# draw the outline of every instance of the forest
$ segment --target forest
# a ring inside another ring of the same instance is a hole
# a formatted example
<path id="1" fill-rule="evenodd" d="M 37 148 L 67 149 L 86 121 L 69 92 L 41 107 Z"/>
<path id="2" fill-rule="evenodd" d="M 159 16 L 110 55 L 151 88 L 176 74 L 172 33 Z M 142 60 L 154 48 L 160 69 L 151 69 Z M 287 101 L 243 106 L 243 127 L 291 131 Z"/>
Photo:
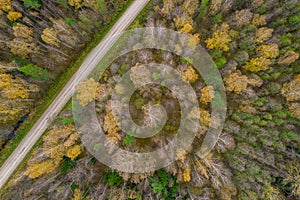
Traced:
<path id="1" fill-rule="evenodd" d="M 61 79 L 65 79 L 68 73 L 68 67 L 73 64 L 75 60 L 92 40 L 98 29 L 104 32 L 110 21 L 120 12 L 127 1 L 120 0 L 105 2 L 102 0 L 67 1 L 63 0 L 56 1 L 26 0 L 22 1 L 0 0 L 0 39 L 1 43 L 0 52 L 0 89 L 1 93 L 0 126 L 0 144 L 2 149 L 6 143 L 7 137 L 13 130 L 16 125 L 24 115 L 30 114 L 30 120 L 37 113 L 38 105 L 47 103 L 53 94 L 53 90 L 58 89 L 62 83 Z M 47 90 L 51 89 L 52 93 Z"/>
<path id="2" fill-rule="evenodd" d="M 144 153 L 166 145 L 174 136 L 180 125 L 180 106 L 178 100 L 166 86 L 165 82 L 143 86 L 134 92 L 130 100 L 130 115 L 138 125 L 148 125 L 157 122 L 158 117 L 150 110 L 153 105 L 161 105 L 166 108 L 167 122 L 158 134 L 151 138 L 137 138 L 130 132 L 122 131 L 111 107 L 113 103 L 112 93 L 122 94 L 127 86 L 117 83 L 116 79 L 130 71 L 130 80 L 136 84 L 148 80 L 159 81 L 164 74 L 150 72 L 145 66 L 150 63 L 158 63 L 167 65 L 181 74 L 183 81 L 192 86 L 200 105 L 187 116 L 199 120 L 194 142 L 187 150 L 180 149 L 175 152 L 175 162 L 164 168 L 148 173 L 129 173 L 111 169 L 97 160 L 83 145 L 73 117 L 73 105 L 69 103 L 54 121 L 5 187 L 0 193 L 0 199 L 82 199 L 93 200 L 108 199 L 112 200 L 145 199 L 228 200 L 232 199 L 243 200 L 296 200 L 300 198 L 300 8 L 300 2 L 296 0 L 152 0 L 132 24 L 130 29 L 146 27 L 158 27 L 170 29 L 188 35 L 188 47 L 193 48 L 200 45 L 209 53 L 223 80 L 226 92 L 227 110 L 224 127 L 213 150 L 202 159 L 195 154 L 203 141 L 208 130 L 216 119 L 212 114 L 212 102 L 220 98 L 212 86 L 207 84 L 188 59 L 166 50 L 146 49 L 130 52 L 113 61 L 98 80 L 89 77 L 76 88 L 79 106 L 84 107 L 94 101 L 98 121 L 104 131 L 107 140 L 125 150 L 132 152 Z M 113 15 L 125 5 L 127 1 L 117 0 L 49 0 L 45 1 L 33 0 L 0 0 L 0 56 L 0 92 L 1 104 L 0 115 L 1 131 L 0 138 L 3 143 L 19 119 L 27 113 L 34 113 L 39 100 L 91 41 L 97 28 L 107 26 Z M 92 147 L 95 152 L 101 151 L 101 146 L 96 144 Z M 134 49 L 139 46 L 132 41 L 126 41 Z M 96 91 L 96 95 L 84 95 L 89 90 Z M 178 46 L 177 51 L 183 51 L 185 47 Z"/>

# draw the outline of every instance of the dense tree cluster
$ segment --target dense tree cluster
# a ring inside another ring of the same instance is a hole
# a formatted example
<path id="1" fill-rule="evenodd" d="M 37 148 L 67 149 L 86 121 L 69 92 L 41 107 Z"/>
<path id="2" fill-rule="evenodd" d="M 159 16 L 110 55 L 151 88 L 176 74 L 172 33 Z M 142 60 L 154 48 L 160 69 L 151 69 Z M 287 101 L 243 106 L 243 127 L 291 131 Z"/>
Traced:
<path id="1" fill-rule="evenodd" d="M 127 2 L 122 0 L 104 1 L 85 0 L 83 1 L 69 1 L 51 0 L 47 1 L 35 0 L 0 0 L 0 58 L 1 66 L 7 66 L 14 65 L 10 68 L 1 68 L 1 82 L 11 81 L 10 86 L 2 86 L 0 89 L 1 100 L 0 113 L 0 133 L 7 129 L 13 130 L 13 126 L 19 121 L 22 116 L 29 113 L 33 116 L 35 111 L 36 106 L 43 103 L 38 101 L 46 96 L 49 90 L 68 69 L 73 62 L 78 58 L 81 52 L 89 42 L 93 41 L 94 34 L 99 29 L 105 29 L 112 16 L 120 12 L 122 7 Z M 0 143 L 7 139 L 7 133 L 1 135 Z"/>

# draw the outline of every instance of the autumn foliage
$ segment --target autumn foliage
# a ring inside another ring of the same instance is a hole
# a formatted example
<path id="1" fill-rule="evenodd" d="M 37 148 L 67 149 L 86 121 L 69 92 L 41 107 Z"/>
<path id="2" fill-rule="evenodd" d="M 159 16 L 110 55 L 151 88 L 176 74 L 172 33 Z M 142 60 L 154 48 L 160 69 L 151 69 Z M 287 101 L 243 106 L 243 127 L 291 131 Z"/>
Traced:
<path id="1" fill-rule="evenodd" d="M 99 83 L 98 83 L 92 78 L 84 81 L 79 84 L 76 89 L 77 93 L 77 99 L 80 100 L 80 105 L 85 106 L 93 100 L 94 100 L 96 95 L 95 95 L 97 90 L 99 87 Z"/>
<path id="2" fill-rule="evenodd" d="M 192 66 L 188 66 L 188 68 L 187 69 L 183 71 L 182 76 L 183 80 L 188 82 L 191 83 L 195 82 L 198 78 L 199 77 L 197 73 Z"/>
<path id="3" fill-rule="evenodd" d="M 16 12 L 10 11 L 7 16 L 7 18 L 11 21 L 15 21 L 20 18 L 22 17 L 22 13 L 18 12 Z"/>
<path id="4" fill-rule="evenodd" d="M 215 49 L 224 51 L 228 51 L 229 49 L 228 44 L 232 41 L 230 36 L 229 33 L 229 25 L 225 23 L 223 23 L 220 28 L 216 30 L 213 34 L 212 38 L 210 38 L 205 41 L 207 46 L 207 48 L 211 49 Z"/>
<path id="5" fill-rule="evenodd" d="M 249 82 L 249 80 L 247 76 L 243 75 L 238 71 L 236 72 L 234 72 L 227 77 L 224 78 L 224 80 L 226 84 L 226 90 L 228 91 L 232 91 L 238 94 L 245 90 L 246 89 Z"/>
<path id="6" fill-rule="evenodd" d="M 43 161 L 36 160 L 33 158 L 29 159 L 28 166 L 24 174 L 33 179 L 48 173 L 50 173 L 56 169 L 60 164 L 64 157 L 65 156 L 73 160 L 77 158 L 81 153 L 81 145 L 76 144 L 79 138 L 73 124 L 68 125 L 63 127 L 53 126 L 51 130 L 43 137 L 43 143 L 42 147 L 43 153 Z"/>
<path id="7" fill-rule="evenodd" d="M 201 93 L 200 102 L 206 104 L 212 102 L 213 98 L 214 98 L 215 92 L 213 86 L 207 86 L 201 89 Z"/>
<path id="8" fill-rule="evenodd" d="M 253 58 L 248 62 L 245 64 L 244 69 L 245 69 L 252 72 L 257 72 L 261 71 L 266 70 L 268 69 L 270 64 L 271 64 L 271 60 L 267 58 L 263 57 L 259 57 L 257 58 Z"/>
<path id="9" fill-rule="evenodd" d="M 10 11 L 11 9 L 11 0 L 0 0 L 0 9 L 4 11 Z"/>
<path id="10" fill-rule="evenodd" d="M 56 166 L 52 160 L 46 160 L 46 161 L 33 165 L 29 166 L 24 173 L 26 175 L 30 178 L 33 179 L 45 174 L 52 172 L 56 167 Z"/>
<path id="11" fill-rule="evenodd" d="M 42 40 L 46 43 L 50 45 L 54 45 L 54 46 L 58 47 L 60 46 L 59 42 L 58 44 L 57 33 L 54 28 L 47 28 L 43 30 L 43 34 L 41 36 Z"/>

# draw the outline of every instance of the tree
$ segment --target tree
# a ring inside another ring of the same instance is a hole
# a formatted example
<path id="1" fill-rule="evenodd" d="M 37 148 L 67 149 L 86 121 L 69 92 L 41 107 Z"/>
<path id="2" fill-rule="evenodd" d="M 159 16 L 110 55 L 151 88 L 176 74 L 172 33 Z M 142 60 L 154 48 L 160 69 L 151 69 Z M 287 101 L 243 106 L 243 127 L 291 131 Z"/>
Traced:
<path id="1" fill-rule="evenodd" d="M 211 117 L 210 113 L 206 110 L 202 109 L 200 109 L 200 123 L 201 125 L 209 127 L 211 124 Z"/>
<path id="2" fill-rule="evenodd" d="M 187 153 L 184 149 L 180 148 L 178 150 L 177 148 L 175 160 L 178 161 L 184 162 L 185 158 L 186 160 L 186 155 Z"/>
<path id="3" fill-rule="evenodd" d="M 83 3 L 82 2 L 84 1 L 80 0 L 68 0 L 68 4 L 71 6 L 75 7 L 75 9 L 78 9 L 83 6 Z"/>
<path id="4" fill-rule="evenodd" d="M 257 72 L 261 71 L 266 70 L 268 69 L 270 64 L 271 64 L 271 60 L 268 59 L 264 57 L 260 57 L 256 58 L 253 58 L 248 62 L 245 64 L 244 69 L 245 69 L 252 72 Z"/>
<path id="5" fill-rule="evenodd" d="M 42 151 L 42 155 L 39 156 L 46 161 L 40 162 L 40 158 L 36 160 L 33 156 L 28 162 L 28 167 L 26 171 L 25 170 L 25 174 L 31 178 L 36 178 L 44 174 L 49 173 L 55 169 L 60 165 L 63 158 L 65 156 L 73 160 L 79 156 L 81 152 L 81 145 L 75 145 L 76 141 L 78 140 L 78 136 L 74 124 L 68 124 L 70 125 L 60 127 L 56 126 L 53 126 L 50 131 L 46 133 L 46 134 L 43 138 Z M 38 155 L 33 155 L 36 156 Z"/>
<path id="6" fill-rule="evenodd" d="M 62 44 L 67 47 L 73 49 L 79 41 L 78 34 L 76 33 L 82 34 L 79 31 L 75 32 L 73 28 L 73 27 L 77 27 L 68 25 L 67 21 L 62 19 L 51 19 L 52 24 L 53 22 L 53 27 L 51 28 L 53 33 L 51 34 L 54 35 L 54 33 L 56 38 L 57 38 L 56 42 L 60 44 Z M 58 38 L 59 35 L 59 40 Z"/>
<path id="7" fill-rule="evenodd" d="M 182 33 L 188 33 L 192 31 L 193 29 L 193 27 L 189 24 L 185 24 L 184 27 L 179 31 Z"/>
<path id="8" fill-rule="evenodd" d="M 56 168 L 56 167 L 53 161 L 51 160 L 47 160 L 40 163 L 36 164 L 34 164 L 29 166 L 24 173 L 26 175 L 30 178 L 33 179 L 45 174 L 50 173 Z"/>
<path id="9" fill-rule="evenodd" d="M 18 12 L 16 12 L 10 11 L 7 16 L 7 18 L 11 21 L 15 21 L 20 18 L 22 17 L 22 13 Z"/>
<path id="10" fill-rule="evenodd" d="M 269 43 L 271 44 L 263 45 L 262 45 L 256 48 L 256 52 L 261 56 L 265 58 L 275 58 L 277 57 L 279 53 L 279 49 L 278 45 L 274 43 Z"/>
<path id="11" fill-rule="evenodd" d="M 68 4 L 71 6 L 75 7 L 75 9 L 78 9 L 82 7 L 94 8 L 98 8 L 97 1 L 95 0 L 68 0 Z"/>
<path id="12" fill-rule="evenodd" d="M 163 8 L 160 10 L 161 12 L 164 16 L 168 16 L 169 17 L 171 13 L 171 11 L 175 8 L 174 1 L 172 0 L 163 0 Z"/>
<path id="13" fill-rule="evenodd" d="M 177 16 L 177 17 L 173 19 L 175 23 L 176 28 L 179 30 L 184 27 L 185 24 L 191 24 L 191 25 L 193 24 L 193 20 L 191 16 L 185 14 L 181 14 L 183 15 Z"/>
<path id="14" fill-rule="evenodd" d="M 289 105 L 289 109 L 291 112 L 291 116 L 296 118 L 299 119 L 300 119 L 300 103 L 292 103 Z"/>
<path id="15" fill-rule="evenodd" d="M 236 11 L 235 15 L 236 23 L 237 21 L 237 26 L 240 27 L 247 25 L 249 25 L 251 21 L 252 17 L 253 19 L 253 14 L 250 9 L 242 9 L 244 10 Z"/>
<path id="16" fill-rule="evenodd" d="M 289 65 L 294 62 L 299 58 L 299 54 L 296 52 L 292 50 L 288 50 L 284 55 L 279 58 L 278 63 L 280 65 Z"/>
<path id="17" fill-rule="evenodd" d="M 199 7 L 199 1 L 197 0 L 184 0 L 182 6 L 183 12 L 189 14 L 191 16 L 193 16 L 198 9 Z"/>
<path id="18" fill-rule="evenodd" d="M 0 74 L 0 99 L 1 103 L 0 110 L 0 123 L 16 123 L 15 119 L 17 120 L 26 113 L 29 112 L 29 108 L 33 105 L 33 99 L 34 95 L 38 92 L 38 88 L 36 85 L 27 83 L 26 81 L 20 78 L 15 78 L 9 74 Z"/>
<path id="19" fill-rule="evenodd" d="M 91 78 L 79 83 L 79 84 L 76 89 L 77 93 L 76 97 L 77 97 L 78 100 L 80 100 L 80 104 L 81 106 L 85 106 L 96 98 L 95 97 L 96 91 L 98 91 L 99 83 L 97 82 L 92 78 Z"/>
<path id="20" fill-rule="evenodd" d="M 11 0 L 0 0 L 0 10 L 6 11 L 10 11 L 11 9 Z"/>
<path id="21" fill-rule="evenodd" d="M 294 79 L 288 83 L 285 83 L 281 91 L 282 95 L 286 98 L 287 101 L 295 101 L 300 100 L 300 74 L 296 76 L 295 79 Z"/>
<path id="22" fill-rule="evenodd" d="M 73 160 L 78 157 L 81 153 L 81 149 L 80 145 L 76 145 L 74 146 L 73 146 L 68 149 L 67 148 L 66 155 L 66 156 L 70 158 L 72 160 Z"/>
<path id="23" fill-rule="evenodd" d="M 249 80 L 247 76 L 243 75 L 242 76 L 240 71 L 239 71 L 231 73 L 228 77 L 223 78 L 226 84 L 226 90 L 228 91 L 232 91 L 238 94 L 239 94 L 243 91 L 246 90 L 247 86 L 249 82 Z"/>
<path id="24" fill-rule="evenodd" d="M 79 137 L 76 131 L 75 133 L 71 134 L 67 140 L 65 141 L 63 145 L 64 145 L 64 147 L 68 148 L 72 146 L 79 140 Z"/>
<path id="25" fill-rule="evenodd" d="M 142 86 L 144 82 L 149 82 L 151 81 L 151 77 L 152 75 L 149 69 L 144 65 L 140 64 L 136 64 L 135 66 L 130 69 L 130 78 L 132 82 L 133 82 L 136 87 Z"/>
<path id="26" fill-rule="evenodd" d="M 60 127 L 56 126 L 53 126 L 49 132 L 43 137 L 43 146 L 47 148 L 46 149 L 60 144 L 67 139 L 70 135 L 75 134 L 77 134 L 74 124 L 68 124 L 70 125 Z"/>
<path id="27" fill-rule="evenodd" d="M 183 71 L 182 75 L 182 79 L 187 82 L 192 83 L 193 83 L 197 80 L 199 76 L 198 75 L 192 66 L 188 66 L 188 68 L 187 69 Z"/>
<path id="28" fill-rule="evenodd" d="M 20 57 L 24 59 L 31 57 L 29 56 L 37 55 L 39 52 L 39 47 L 37 47 L 35 43 L 29 40 L 22 38 L 14 38 L 13 40 L 8 42 L 7 44 L 13 54 Z"/>
<path id="29" fill-rule="evenodd" d="M 70 18 L 65 18 L 66 23 L 69 25 L 77 24 L 78 23 L 76 19 Z"/>
<path id="30" fill-rule="evenodd" d="M 212 102 L 213 98 L 214 98 L 215 92 L 213 86 L 207 86 L 201 89 L 201 93 L 200 102 L 206 104 Z"/>
<path id="31" fill-rule="evenodd" d="M 216 49 L 224 51 L 228 51 L 229 49 L 228 44 L 232 41 L 230 36 L 229 33 L 229 25 L 225 23 L 223 23 L 220 28 L 221 29 L 216 30 L 213 34 L 212 38 L 210 38 L 205 41 L 207 48 L 212 49 Z"/>
<path id="32" fill-rule="evenodd" d="M 252 24 L 255 26 L 263 26 L 267 24 L 265 15 L 255 14 L 254 15 L 254 16 L 252 20 Z"/>
<path id="33" fill-rule="evenodd" d="M 108 140 L 114 144 L 119 144 L 117 143 L 121 140 L 121 136 L 118 134 L 119 128 L 117 122 L 114 116 L 111 112 L 107 112 L 104 118 L 104 124 L 103 128 L 108 134 L 106 136 Z"/>
<path id="34" fill-rule="evenodd" d="M 0 90 L 1 90 L 5 93 L 1 96 L 3 96 L 9 99 L 23 98 L 24 99 L 29 97 L 29 88 L 22 86 L 23 85 L 19 83 L 24 80 L 18 79 L 13 79 L 11 75 L 5 74 L 0 74 Z"/>
<path id="35" fill-rule="evenodd" d="M 265 41 L 271 37 L 274 30 L 266 27 L 262 27 L 262 28 L 257 29 L 255 34 L 254 41 L 258 44 L 265 42 Z"/>
<path id="36" fill-rule="evenodd" d="M 60 47 L 60 44 L 58 42 L 57 35 L 57 31 L 53 28 L 48 28 L 44 29 L 42 34 L 41 37 L 43 41 L 47 44 L 57 46 L 55 47 Z"/>
<path id="37" fill-rule="evenodd" d="M 300 170 L 299 160 L 294 160 L 287 164 L 288 175 L 284 180 L 285 183 L 287 184 L 291 184 L 291 188 L 292 188 L 291 192 L 294 197 L 299 198 L 300 196 Z"/>
<path id="38" fill-rule="evenodd" d="M 183 174 L 183 181 L 186 182 L 190 182 L 191 178 L 191 168 L 190 170 L 189 168 L 185 170 Z"/>
<path id="39" fill-rule="evenodd" d="M 189 34 L 189 37 L 188 46 L 192 48 L 193 49 L 195 49 L 199 43 L 200 41 L 199 35 L 200 36 L 197 32 L 196 34 Z"/>
<path id="40" fill-rule="evenodd" d="M 74 191 L 74 195 L 72 200 L 80 200 L 84 198 L 84 194 L 80 189 L 76 188 Z"/>
<path id="41" fill-rule="evenodd" d="M 31 41 L 33 40 L 33 32 L 32 28 L 27 27 L 27 26 L 20 23 L 18 23 L 14 26 L 13 27 L 14 33 L 13 33 L 15 37 L 27 39 Z"/>
<path id="42" fill-rule="evenodd" d="M 218 12 L 222 5 L 223 1 L 221 0 L 211 0 L 211 2 L 209 8 L 209 13 L 211 16 L 215 16 Z"/>
<path id="43" fill-rule="evenodd" d="M 22 1 L 24 5 L 27 9 L 38 8 L 40 8 L 42 5 L 42 1 L 40 0 L 22 0 Z"/>

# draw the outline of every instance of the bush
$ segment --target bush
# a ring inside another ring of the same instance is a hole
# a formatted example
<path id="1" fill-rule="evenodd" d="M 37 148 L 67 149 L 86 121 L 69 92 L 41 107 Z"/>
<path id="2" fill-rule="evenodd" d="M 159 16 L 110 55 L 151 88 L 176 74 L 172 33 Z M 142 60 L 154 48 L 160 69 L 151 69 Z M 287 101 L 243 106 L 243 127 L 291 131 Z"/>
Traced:
<path id="1" fill-rule="evenodd" d="M 50 77 L 50 75 L 46 69 L 43 69 L 36 66 L 32 64 L 28 64 L 22 67 L 18 68 L 18 71 L 22 73 L 26 76 L 30 76 L 32 79 L 42 81 L 48 80 Z"/>
<path id="2" fill-rule="evenodd" d="M 129 145 L 135 142 L 135 140 L 136 140 L 134 136 L 133 136 L 129 133 L 127 133 L 127 134 L 123 140 L 123 145 Z"/>
<path id="3" fill-rule="evenodd" d="M 107 172 L 109 173 L 105 173 L 104 176 L 104 182 L 108 183 L 111 186 L 118 185 L 122 183 L 123 181 L 122 176 L 121 178 L 117 172 Z"/>
<path id="4" fill-rule="evenodd" d="M 285 34 L 281 35 L 280 40 L 281 45 L 286 46 L 293 44 L 292 43 L 292 34 L 290 33 Z"/>
<path id="5" fill-rule="evenodd" d="M 163 169 L 157 171 L 157 175 L 148 178 L 150 186 L 154 193 L 159 194 L 162 198 L 163 199 L 173 199 L 175 198 L 178 191 L 178 185 L 176 182 L 176 177 L 174 176 L 169 177 L 168 173 Z"/>
<path id="6" fill-rule="evenodd" d="M 24 5 L 27 9 L 35 8 L 39 8 L 43 5 L 42 4 L 41 0 L 22 0 L 22 1 Z"/>
<path id="7" fill-rule="evenodd" d="M 76 164 L 76 161 L 72 161 L 71 159 L 67 158 L 61 163 L 60 168 L 60 173 L 62 174 L 66 174 L 69 170 L 74 168 Z"/>

